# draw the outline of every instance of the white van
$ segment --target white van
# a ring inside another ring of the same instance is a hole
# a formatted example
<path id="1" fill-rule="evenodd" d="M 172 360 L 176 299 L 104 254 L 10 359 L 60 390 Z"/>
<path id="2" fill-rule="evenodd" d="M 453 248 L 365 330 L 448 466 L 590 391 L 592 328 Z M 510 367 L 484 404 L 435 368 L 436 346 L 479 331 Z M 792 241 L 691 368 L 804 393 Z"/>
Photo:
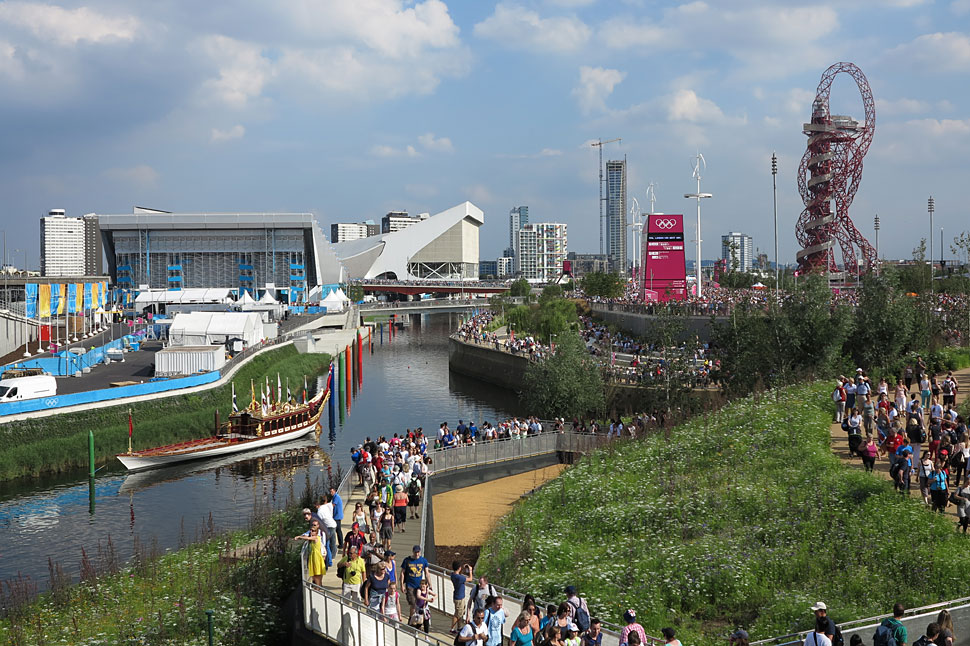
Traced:
<path id="1" fill-rule="evenodd" d="M 0 403 L 37 398 L 56 395 L 56 379 L 50 375 L 37 375 L 33 376 L 20 377 L 5 379 L 0 379 Z"/>

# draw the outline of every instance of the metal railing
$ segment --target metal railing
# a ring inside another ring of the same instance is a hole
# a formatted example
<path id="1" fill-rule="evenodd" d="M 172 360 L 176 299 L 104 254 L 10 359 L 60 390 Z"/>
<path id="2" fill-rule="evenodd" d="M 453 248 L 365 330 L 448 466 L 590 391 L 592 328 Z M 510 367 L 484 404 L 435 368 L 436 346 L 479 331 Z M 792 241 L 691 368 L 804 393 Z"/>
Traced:
<path id="1" fill-rule="evenodd" d="M 427 453 L 432 459 L 433 473 L 440 473 L 457 469 L 537 456 L 558 452 L 586 453 L 608 442 L 607 436 L 569 431 L 559 432 L 547 430 L 539 434 L 493 440 L 450 448 L 433 450 Z M 543 422 L 544 427 L 550 427 L 553 422 Z"/>

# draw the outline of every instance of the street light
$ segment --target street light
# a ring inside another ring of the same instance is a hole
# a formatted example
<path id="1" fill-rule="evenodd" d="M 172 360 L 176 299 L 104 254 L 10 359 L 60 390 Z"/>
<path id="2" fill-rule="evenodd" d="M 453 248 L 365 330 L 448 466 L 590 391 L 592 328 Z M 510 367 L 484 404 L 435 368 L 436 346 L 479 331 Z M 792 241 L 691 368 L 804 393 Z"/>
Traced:
<path id="1" fill-rule="evenodd" d="M 933 269 L 934 248 L 933 243 L 933 220 L 935 209 L 935 200 L 931 195 L 927 201 L 928 207 L 930 229 L 929 234 L 930 253 L 929 254 L 930 276 L 930 285 L 932 291 Z"/>
<path id="2" fill-rule="evenodd" d="M 697 203 L 696 244 L 696 281 L 697 289 L 696 291 L 698 299 L 702 298 L 701 246 L 702 242 L 701 233 L 701 199 L 714 197 L 711 193 L 702 193 L 700 189 L 701 181 L 701 165 L 706 169 L 706 162 L 702 154 L 698 153 L 694 160 L 692 176 L 696 179 L 697 185 L 697 191 L 694 193 L 683 194 L 686 199 L 696 199 Z"/>
<path id="3" fill-rule="evenodd" d="M 777 172 L 777 157 L 773 150 L 771 163 L 773 187 L 773 202 L 774 224 L 774 252 L 776 283 L 776 301 L 778 300 L 780 284 L 779 269 L 778 236 L 777 199 L 777 184 L 776 180 Z"/>
<path id="4" fill-rule="evenodd" d="M 874 268 L 877 276 L 879 275 L 880 262 L 879 249 L 879 241 L 880 219 L 877 213 L 874 218 L 875 243 L 876 257 L 876 267 Z"/>

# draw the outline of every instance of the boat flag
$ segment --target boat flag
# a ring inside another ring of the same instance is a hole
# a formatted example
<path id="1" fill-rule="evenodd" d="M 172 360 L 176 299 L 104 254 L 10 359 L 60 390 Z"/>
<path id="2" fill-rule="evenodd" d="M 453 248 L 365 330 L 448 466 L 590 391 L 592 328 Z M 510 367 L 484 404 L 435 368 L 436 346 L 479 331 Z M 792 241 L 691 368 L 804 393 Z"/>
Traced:
<path id="1" fill-rule="evenodd" d="M 132 441 L 133 427 L 132 412 L 130 407 L 128 410 L 129 432 L 128 453 L 131 454 L 132 452 Z"/>
<path id="2" fill-rule="evenodd" d="M 256 406 L 256 401 L 254 389 L 254 382 L 252 378 L 251 381 L 251 404 L 250 406 L 252 410 L 256 410 L 257 404 Z"/>
<path id="3" fill-rule="evenodd" d="M 305 405 L 307 402 L 307 383 L 306 376 L 304 375 L 303 396 L 303 404 Z"/>
<path id="4" fill-rule="evenodd" d="M 268 378 L 268 374 L 265 378 L 265 384 L 266 398 L 264 403 L 268 403 L 272 398 L 272 392 Z"/>
<path id="5" fill-rule="evenodd" d="M 232 413 L 238 413 L 239 409 L 238 408 L 237 400 L 234 385 L 234 381 L 232 384 Z"/>
<path id="6" fill-rule="evenodd" d="M 286 402 L 289 403 L 292 401 L 292 397 L 289 385 L 288 378 L 287 379 L 286 385 L 286 389 L 287 397 Z"/>
<path id="7" fill-rule="evenodd" d="M 280 376 L 278 372 L 277 380 L 276 403 L 280 403 L 282 396 L 282 388 Z"/>
<path id="8" fill-rule="evenodd" d="M 264 416 L 268 414 L 268 410 L 267 395 L 261 387 L 261 405 L 262 403 L 261 409 Z"/>

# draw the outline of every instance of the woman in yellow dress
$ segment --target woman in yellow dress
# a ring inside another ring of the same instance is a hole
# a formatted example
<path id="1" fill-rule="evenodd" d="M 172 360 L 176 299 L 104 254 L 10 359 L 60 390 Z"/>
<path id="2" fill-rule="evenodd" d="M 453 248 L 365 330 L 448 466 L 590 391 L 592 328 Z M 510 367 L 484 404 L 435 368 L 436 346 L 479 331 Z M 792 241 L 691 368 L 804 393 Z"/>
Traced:
<path id="1" fill-rule="evenodd" d="M 312 583 L 319 586 L 322 585 L 323 576 L 327 570 L 323 554 L 323 546 L 321 538 L 320 524 L 318 520 L 312 520 L 310 530 L 302 535 L 295 537 L 294 540 L 304 540 L 310 543 L 307 567 L 307 571 Z"/>

